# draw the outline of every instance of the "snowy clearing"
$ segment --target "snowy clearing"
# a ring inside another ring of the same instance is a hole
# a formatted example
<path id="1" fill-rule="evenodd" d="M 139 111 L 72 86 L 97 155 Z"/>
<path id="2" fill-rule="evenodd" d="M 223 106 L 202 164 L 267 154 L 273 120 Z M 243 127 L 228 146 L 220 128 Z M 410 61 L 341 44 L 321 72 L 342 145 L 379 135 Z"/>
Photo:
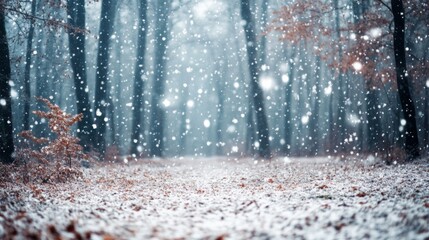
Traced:
<path id="1" fill-rule="evenodd" d="M 143 160 L 126 165 L 110 165 L 84 170 L 85 180 L 59 185 L 7 186 L 0 190 L 0 239 L 25 239 L 29 238 L 56 239 L 256 239 L 279 239 L 290 238 L 297 239 L 429 239 L 429 163 L 423 161 L 400 166 L 370 165 L 355 161 L 342 162 L 324 159 L 276 159 L 269 162 L 258 162 L 252 159 L 233 160 L 218 158 L 205 159 Z"/>

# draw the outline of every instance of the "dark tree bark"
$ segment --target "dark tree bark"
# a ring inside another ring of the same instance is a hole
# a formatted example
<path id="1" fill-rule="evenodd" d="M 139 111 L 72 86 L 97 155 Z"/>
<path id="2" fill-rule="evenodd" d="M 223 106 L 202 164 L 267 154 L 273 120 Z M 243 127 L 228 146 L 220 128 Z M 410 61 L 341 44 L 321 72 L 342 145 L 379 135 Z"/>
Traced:
<path id="1" fill-rule="evenodd" d="M 143 94 L 144 84 L 143 77 L 145 77 L 144 73 L 145 67 L 145 53 L 146 47 L 147 25 L 147 0 L 141 0 L 138 7 L 139 11 L 139 26 L 138 30 L 137 51 L 137 58 L 135 66 L 134 79 L 133 113 L 132 132 L 131 139 L 131 145 L 130 154 L 139 154 L 138 150 L 138 146 L 141 145 L 142 133 L 143 126 L 142 115 L 144 111 L 144 98 Z"/>
<path id="2" fill-rule="evenodd" d="M 223 61 L 224 60 L 218 59 L 216 69 L 214 74 L 215 78 L 214 78 L 216 86 L 216 91 L 218 98 L 217 110 L 216 129 L 216 155 L 222 155 L 223 153 L 223 145 L 224 147 L 223 140 L 223 126 L 225 111 L 225 81 L 224 74 L 226 69 L 225 69 Z M 224 54 L 223 58 L 227 57 Z"/>
<path id="3" fill-rule="evenodd" d="M 367 115 L 367 124 L 368 146 L 368 151 L 375 153 L 379 153 L 383 150 L 382 141 L 382 134 L 381 117 L 378 108 L 379 90 L 374 88 L 368 85 L 366 88 L 367 94 L 366 92 Z"/>
<path id="4" fill-rule="evenodd" d="M 10 93 L 11 89 L 9 82 L 11 77 L 11 70 L 9 54 L 9 48 L 7 38 L 7 34 L 5 26 L 5 14 L 4 10 L 0 5 L 0 161 L 7 164 L 12 163 L 13 159 L 12 155 L 14 151 L 13 135 L 12 114 L 12 102 Z"/>
<path id="5" fill-rule="evenodd" d="M 24 85 L 23 92 L 24 104 L 23 111 L 24 109 L 23 120 L 23 130 L 29 130 L 30 120 L 30 104 L 31 100 L 30 77 L 30 73 L 32 62 L 32 57 L 33 50 L 32 48 L 34 35 L 35 23 L 35 19 L 30 19 L 30 26 L 27 39 L 26 60 L 25 64 L 24 77 Z M 37 0 L 32 0 L 31 7 L 31 15 L 35 17 L 36 9 Z"/>
<path id="6" fill-rule="evenodd" d="M 335 129 L 336 139 L 335 140 L 337 150 L 342 153 L 342 152 L 346 151 L 345 143 L 345 139 L 347 134 L 346 123 L 346 103 L 345 105 L 348 90 L 347 81 L 340 69 L 338 71 L 338 79 L 337 77 L 338 85 L 338 98 L 337 117 Z M 336 33 L 337 41 L 340 41 L 341 37 L 340 14 L 339 4 L 339 0 L 334 0 L 333 2 L 335 11 L 335 15 Z M 340 43 L 338 46 L 338 60 L 340 63 L 343 55 L 343 48 Z"/>
<path id="7" fill-rule="evenodd" d="M 429 114 L 424 114 L 423 125 L 423 146 L 427 152 L 429 149 Z M 423 108 L 425 113 L 429 113 L 429 89 L 427 86 L 424 91 L 424 99 L 425 99 Z"/>
<path id="8" fill-rule="evenodd" d="M 269 132 L 267 119 L 265 111 L 264 100 L 262 89 L 259 85 L 259 67 L 257 57 L 256 40 L 255 27 L 252 12 L 251 14 L 249 0 L 241 0 L 241 16 L 245 23 L 244 28 L 246 39 L 246 43 L 249 69 L 251 78 L 250 85 L 251 89 L 251 93 L 253 97 L 254 109 L 256 112 L 257 135 L 259 144 L 258 153 L 261 157 L 270 159 L 271 155 L 269 139 Z"/>
<path id="9" fill-rule="evenodd" d="M 169 35 L 168 23 L 171 5 L 171 0 L 164 0 L 156 2 L 155 40 L 154 73 L 152 96 L 151 102 L 150 137 L 150 155 L 155 156 L 162 157 L 164 148 L 164 136 L 165 114 L 161 101 L 164 97 L 165 88 L 166 72 L 167 48 L 170 36 Z"/>
<path id="10" fill-rule="evenodd" d="M 187 102 L 189 98 L 189 88 L 190 87 L 186 86 L 183 91 L 181 104 L 180 109 L 181 116 L 180 117 L 179 139 L 179 153 L 182 157 L 183 156 L 187 154 L 187 137 L 188 133 L 187 122 L 187 116 L 188 106 Z"/>
<path id="11" fill-rule="evenodd" d="M 46 46 L 48 42 L 45 42 L 45 35 L 43 32 L 39 31 L 36 38 L 36 47 L 37 55 L 36 55 L 33 63 L 35 67 L 34 76 L 36 87 L 34 94 L 34 96 L 39 97 L 48 98 L 46 92 L 49 88 L 48 83 L 45 72 L 47 65 L 45 58 L 49 56 L 45 50 L 44 46 Z M 42 132 L 47 133 L 46 129 L 41 128 L 48 126 L 46 121 L 43 127 L 40 121 L 39 124 L 35 125 L 31 132 L 36 133 L 38 137 L 43 137 Z M 45 110 L 45 105 L 43 102 L 37 101 L 35 103 L 37 110 Z M 38 121 L 35 117 L 30 115 L 30 121 Z M 40 1 L 37 8 L 40 9 Z"/>
<path id="12" fill-rule="evenodd" d="M 93 131 L 93 121 L 91 111 L 91 106 L 89 100 L 89 93 L 87 81 L 86 56 L 85 45 L 85 0 L 67 0 L 67 5 L 68 23 L 73 27 L 80 30 L 70 30 L 68 33 L 70 57 L 71 59 L 71 65 L 73 72 L 75 93 L 76 97 L 76 104 L 77 112 L 83 114 L 83 120 L 78 122 L 78 131 L 77 135 L 80 139 L 82 144 L 86 150 L 89 150 L 93 143 L 92 137 Z"/>
<path id="13" fill-rule="evenodd" d="M 285 90 L 284 116 L 284 124 L 285 128 L 284 133 L 284 137 L 285 143 L 283 149 L 284 154 L 289 155 L 291 154 L 292 144 L 292 134 L 293 130 L 292 117 L 292 97 L 293 83 L 295 76 L 295 64 L 294 60 L 296 52 L 296 49 L 291 50 L 293 51 L 290 58 L 293 60 L 290 63 L 290 65 L 288 75 L 288 82 L 286 83 Z"/>
<path id="14" fill-rule="evenodd" d="M 395 60 L 395 67 L 397 78 L 397 84 L 398 92 L 404 118 L 406 122 L 404 129 L 405 135 L 405 150 L 408 156 L 408 160 L 412 160 L 417 158 L 420 156 L 419 149 L 419 142 L 416 121 L 416 117 L 415 106 L 411 94 L 409 86 L 409 80 L 407 70 L 405 44 L 405 13 L 402 0 L 391 0 L 391 7 L 393 15 L 394 26 L 393 41 Z"/>
<path id="15" fill-rule="evenodd" d="M 54 47 L 42 47 L 45 46 L 55 46 L 55 41 L 56 37 L 52 29 L 48 31 L 50 31 L 46 37 L 46 42 L 45 39 L 45 33 L 40 32 L 36 38 L 37 40 L 36 48 L 37 54 L 34 65 L 36 66 L 35 76 L 36 86 L 34 95 L 37 97 L 41 97 L 47 99 L 53 95 L 51 91 L 53 88 L 53 81 L 47 77 L 52 76 L 60 70 L 51 68 L 55 63 L 55 56 L 58 56 L 56 52 Z M 37 123 L 32 130 L 34 134 L 40 137 L 48 137 L 50 133 L 48 126 L 48 122 L 44 122 L 38 121 L 38 125 Z M 43 102 L 37 101 L 35 103 L 37 110 L 45 110 L 45 105 Z M 30 119 L 34 121 L 35 119 L 33 115 Z M 39 3 L 38 10 L 41 5 Z"/>
<path id="16" fill-rule="evenodd" d="M 261 66 L 265 64 L 266 64 L 267 56 L 267 38 L 265 33 L 264 35 L 263 31 L 261 34 L 260 47 L 260 58 Z M 264 31 L 266 31 L 268 15 L 268 12 L 269 0 L 262 0 L 261 13 L 261 30 Z"/>
<path id="17" fill-rule="evenodd" d="M 251 156 L 255 155 L 255 145 L 254 147 L 256 137 L 255 130 L 254 111 L 253 103 L 252 98 L 250 98 L 246 115 L 246 124 L 247 128 L 245 140 L 245 152 Z"/>
<path id="18" fill-rule="evenodd" d="M 314 79 L 315 77 L 314 89 L 309 88 L 311 92 L 314 90 L 315 92 L 314 100 L 313 101 L 312 114 L 309 121 L 309 134 L 311 145 L 310 143 L 309 149 L 310 155 L 318 155 L 319 145 L 320 131 L 318 123 L 320 118 L 319 114 L 321 102 L 321 61 L 320 56 L 316 56 L 316 62 L 315 64 L 316 68 L 315 73 Z"/>
<path id="19" fill-rule="evenodd" d="M 114 66 L 114 74 L 113 78 L 115 79 L 115 84 L 114 91 L 111 96 L 115 96 L 115 117 L 116 133 L 113 141 L 118 147 L 122 146 L 123 142 L 124 141 L 120 141 L 120 134 L 124 133 L 126 128 L 124 121 L 124 107 L 122 93 L 122 72 L 123 70 L 121 64 L 122 60 L 122 35 L 123 33 L 121 27 L 121 22 L 119 17 L 115 18 L 116 23 L 114 24 L 118 27 L 115 30 L 117 37 L 115 42 L 116 44 L 114 48 L 113 46 L 116 63 Z"/>
<path id="20" fill-rule="evenodd" d="M 108 79 L 110 48 L 110 41 L 113 30 L 114 20 L 116 9 L 116 0 L 103 0 L 101 8 L 101 16 L 99 32 L 99 38 L 97 60 L 96 82 L 95 99 L 95 104 L 94 108 L 96 129 L 95 143 L 96 147 L 101 154 L 104 155 L 106 148 L 106 129 L 107 107 L 109 102 L 107 98 L 108 94 L 109 79 Z"/>

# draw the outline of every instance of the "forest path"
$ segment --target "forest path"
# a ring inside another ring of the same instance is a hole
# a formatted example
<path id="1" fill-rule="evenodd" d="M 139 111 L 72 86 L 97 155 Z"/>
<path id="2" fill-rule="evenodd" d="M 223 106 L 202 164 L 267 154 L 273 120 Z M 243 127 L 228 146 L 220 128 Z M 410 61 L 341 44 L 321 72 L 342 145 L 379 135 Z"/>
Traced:
<path id="1" fill-rule="evenodd" d="M 429 239 L 429 163 L 418 162 L 402 166 L 367 165 L 357 161 L 342 162 L 326 159 L 299 159 L 279 158 L 268 162 L 245 159 L 230 160 L 222 158 L 203 158 L 201 159 L 143 160 L 127 164 L 108 165 L 84 170 L 84 181 L 53 185 L 11 186 L 0 190 L 0 239 L 11 237 L 13 232 L 24 237 L 32 235 L 51 239 L 58 235 L 65 239 L 75 239 L 78 235 L 85 239 L 165 239 L 215 239 L 219 237 L 234 239 L 278 239 L 290 238 L 321 239 L 345 238 L 356 239 L 366 238 L 379 239 Z"/>

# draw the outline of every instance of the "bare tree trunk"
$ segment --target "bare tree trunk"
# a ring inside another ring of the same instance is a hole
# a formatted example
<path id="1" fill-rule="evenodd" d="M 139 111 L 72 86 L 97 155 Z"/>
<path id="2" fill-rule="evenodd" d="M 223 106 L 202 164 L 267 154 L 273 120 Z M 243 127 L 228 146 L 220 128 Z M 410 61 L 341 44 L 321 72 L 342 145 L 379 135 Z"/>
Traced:
<path id="1" fill-rule="evenodd" d="M 23 126 L 23 130 L 29 130 L 30 120 L 30 106 L 31 98 L 30 77 L 30 73 L 32 62 L 32 57 L 33 49 L 32 49 L 34 34 L 35 25 L 35 21 L 34 19 L 30 19 L 30 26 L 28 34 L 27 43 L 25 68 L 24 73 L 24 84 L 23 93 L 24 103 Z M 31 7 L 31 15 L 35 17 L 37 0 L 32 0 Z"/>
<path id="2" fill-rule="evenodd" d="M 138 150 L 138 146 L 141 145 L 142 133 L 143 126 L 142 115 L 144 111 L 144 95 L 143 97 L 144 82 L 145 58 L 146 43 L 147 29 L 147 0 L 141 0 L 138 7 L 139 11 L 139 22 L 137 46 L 137 57 L 135 66 L 134 79 L 133 114 L 132 130 L 131 139 L 131 144 L 130 153 L 135 155 L 139 154 Z"/>
<path id="3" fill-rule="evenodd" d="M 156 23 L 155 36 L 154 79 L 151 104 L 150 144 L 150 155 L 155 156 L 162 157 L 164 148 L 164 137 L 165 113 L 161 102 L 164 96 L 165 89 L 166 71 L 167 48 L 170 36 L 169 35 L 168 23 L 171 5 L 171 0 L 158 1 L 156 8 Z"/>
<path id="4" fill-rule="evenodd" d="M 249 68 L 251 79 L 250 83 L 252 96 L 253 96 L 253 106 L 256 112 L 257 133 L 259 145 L 258 152 L 261 157 L 270 159 L 271 155 L 269 139 L 269 132 L 267 119 L 265 111 L 264 101 L 262 89 L 259 85 L 259 68 L 257 57 L 256 40 L 255 27 L 252 12 L 251 14 L 249 0 L 241 0 L 241 14 L 242 18 L 245 22 L 244 28 L 246 39 L 246 43 L 248 59 Z"/>
<path id="5" fill-rule="evenodd" d="M 11 75 L 11 70 L 9 54 L 9 48 L 7 38 L 7 34 L 5 26 L 5 14 L 4 10 L 0 5 L 0 161 L 3 163 L 12 163 L 13 159 L 12 155 L 14 151 L 13 135 L 12 112 L 12 102 L 10 93 L 11 89 L 10 85 Z"/>
<path id="6" fill-rule="evenodd" d="M 187 103 L 189 96 L 189 86 L 184 87 L 184 88 L 182 96 L 183 98 L 181 102 L 180 110 L 181 116 L 180 120 L 179 137 L 179 148 L 180 146 L 179 153 L 182 157 L 183 156 L 187 154 L 186 150 L 187 142 L 187 136 L 188 132 L 187 125 L 187 107 L 188 109 Z"/>
<path id="7" fill-rule="evenodd" d="M 122 54 L 121 49 L 122 39 L 121 22 L 119 17 L 115 19 L 117 28 L 115 30 L 117 37 L 117 42 L 116 40 L 117 45 L 113 48 L 114 50 L 116 63 L 114 66 L 114 74 L 113 78 L 115 79 L 115 92 L 111 94 L 115 96 L 115 104 L 116 112 L 115 120 L 116 130 L 117 134 L 114 137 L 114 141 L 120 149 L 123 143 L 120 139 L 119 136 L 124 133 L 125 126 L 123 125 L 124 119 L 124 107 L 122 99 L 122 69 L 121 64 Z"/>
<path id="8" fill-rule="evenodd" d="M 347 84 L 346 79 L 340 69 L 338 69 L 338 99 L 337 118 L 335 131 L 337 136 L 335 141 L 337 150 L 341 153 L 346 150 L 345 144 L 346 132 L 346 107 L 345 103 L 347 94 L 347 88 L 348 88 Z M 336 37 L 337 37 L 336 41 L 341 41 L 340 19 L 339 0 L 334 0 L 333 2 L 335 11 Z M 339 43 L 338 48 L 338 54 L 339 62 L 343 61 L 342 60 L 343 50 L 341 43 Z"/>
<path id="9" fill-rule="evenodd" d="M 78 31 L 72 30 L 68 31 L 69 46 L 71 65 L 73 72 L 77 112 L 83 114 L 83 120 L 78 122 L 78 135 L 85 150 L 89 150 L 92 145 L 93 121 L 91 111 L 91 106 L 89 100 L 89 91 L 87 83 L 86 58 L 85 43 L 85 36 L 84 32 L 85 28 L 85 0 L 67 0 L 67 8 L 68 22 L 72 27 L 80 29 Z"/>
<path id="10" fill-rule="evenodd" d="M 110 52 L 110 39 L 113 31 L 114 19 L 116 11 L 116 0 L 103 0 L 102 2 L 100 26 L 99 31 L 99 39 L 97 61 L 96 81 L 95 100 L 95 123 L 97 127 L 96 130 L 97 133 L 95 137 L 96 141 L 96 147 L 101 154 L 104 155 L 106 148 L 106 124 L 108 99 L 107 88 L 109 85 L 108 73 Z"/>
<path id="11" fill-rule="evenodd" d="M 60 80 L 61 69 L 51 67 L 57 64 L 62 55 L 61 49 L 50 46 L 61 46 L 61 41 L 62 37 L 57 36 L 56 34 L 62 34 L 55 29 L 47 29 L 48 33 L 44 35 L 44 31 L 39 31 L 38 33 L 36 49 L 37 55 L 34 64 L 36 68 L 35 80 L 36 80 L 35 96 L 47 99 L 51 97 L 55 96 L 56 83 L 54 82 Z M 34 126 L 33 131 L 37 136 L 44 137 L 50 137 L 52 134 L 49 130 L 48 122 L 37 121 L 39 122 Z M 62 0 L 56 0 L 52 2 L 56 5 L 50 7 L 50 13 L 53 18 L 61 19 L 61 9 L 59 9 L 60 1 Z M 45 109 L 45 104 L 37 100 L 35 103 L 37 111 Z M 37 11 L 45 6 L 43 1 L 38 1 Z M 50 99 L 58 104 L 55 98 Z M 30 119 L 34 119 L 33 115 Z"/>
<path id="12" fill-rule="evenodd" d="M 423 141 L 423 146 L 426 151 L 426 153 L 429 149 L 429 108 L 429 89 L 427 86 L 424 91 L 424 108 L 423 106 L 424 112 L 427 114 L 424 114 L 423 125 L 423 134 L 424 136 Z"/>
<path id="13" fill-rule="evenodd" d="M 225 105 L 225 80 L 224 76 L 225 70 L 224 64 L 221 59 L 218 59 L 217 62 L 218 63 L 215 70 L 214 76 L 217 76 L 213 79 L 215 80 L 217 96 L 218 96 L 217 112 L 216 127 L 216 154 L 218 155 L 222 155 L 223 153 L 223 130 L 222 128 L 224 119 Z M 223 57 L 222 55 L 222 59 L 225 59 L 225 53 Z"/>
<path id="14" fill-rule="evenodd" d="M 285 125 L 284 133 L 284 137 L 285 143 L 283 148 L 283 152 L 287 155 L 291 155 L 292 143 L 292 135 L 293 131 L 292 116 L 292 97 L 293 83 L 295 79 L 295 64 L 294 60 L 296 53 L 296 49 L 294 48 L 292 49 L 292 53 L 289 59 L 293 59 L 289 63 L 288 82 L 286 83 L 285 90 L 284 114 L 284 127 Z"/>
<path id="15" fill-rule="evenodd" d="M 318 123 L 319 123 L 319 113 L 321 102 L 321 61 L 320 56 L 316 56 L 316 60 L 315 67 L 316 65 L 315 75 L 315 79 L 314 88 L 315 89 L 310 88 L 311 94 L 314 89 L 315 92 L 312 109 L 312 114 L 310 118 L 309 125 L 309 134 L 311 143 L 309 149 L 309 153 L 312 155 L 318 155 L 319 145 L 320 131 Z"/>
<path id="16" fill-rule="evenodd" d="M 401 103 L 403 115 L 406 122 L 404 129 L 405 133 L 405 150 L 408 156 L 408 160 L 412 160 L 417 158 L 420 156 L 419 149 L 419 142 L 417 129 L 415 108 L 409 87 L 409 80 L 407 70 L 405 44 L 405 13 L 402 0 L 391 0 L 391 9 L 392 9 L 394 25 L 393 42 L 395 58 L 395 67 L 397 78 L 397 85 L 399 97 Z"/>
<path id="17" fill-rule="evenodd" d="M 267 40 L 266 33 L 265 35 L 262 31 L 261 35 L 260 46 L 260 58 L 261 66 L 265 64 L 266 64 L 267 56 Z M 261 13 L 261 30 L 264 31 L 266 30 L 268 17 L 268 12 L 269 0 L 262 0 Z"/>
<path id="18" fill-rule="evenodd" d="M 379 90 L 373 88 L 367 84 L 366 90 L 367 92 L 366 96 L 367 112 L 367 123 L 368 129 L 367 127 L 368 134 L 367 132 L 368 138 L 368 150 L 373 153 L 380 153 L 383 147 L 382 145 L 382 136 L 381 117 L 379 113 L 378 107 L 379 97 Z"/>

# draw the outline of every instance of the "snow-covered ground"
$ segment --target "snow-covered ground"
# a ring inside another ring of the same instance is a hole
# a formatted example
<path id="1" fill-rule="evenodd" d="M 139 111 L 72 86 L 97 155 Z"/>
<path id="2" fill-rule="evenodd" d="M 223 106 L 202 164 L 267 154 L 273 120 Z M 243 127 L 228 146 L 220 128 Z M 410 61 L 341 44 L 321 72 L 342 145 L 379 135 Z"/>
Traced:
<path id="1" fill-rule="evenodd" d="M 298 159 L 280 158 L 267 162 L 248 159 L 237 159 L 206 158 L 201 159 L 143 160 L 124 165 L 103 166 L 84 170 L 85 180 L 55 185 L 9 186 L 0 190 L 0 239 L 16 238 L 21 239 L 31 237 L 53 239 L 60 236 L 64 239 L 132 239 L 338 239 L 429 239 L 429 164 L 425 161 L 404 165 L 365 164 L 359 161 L 340 161 L 324 159 Z"/>

